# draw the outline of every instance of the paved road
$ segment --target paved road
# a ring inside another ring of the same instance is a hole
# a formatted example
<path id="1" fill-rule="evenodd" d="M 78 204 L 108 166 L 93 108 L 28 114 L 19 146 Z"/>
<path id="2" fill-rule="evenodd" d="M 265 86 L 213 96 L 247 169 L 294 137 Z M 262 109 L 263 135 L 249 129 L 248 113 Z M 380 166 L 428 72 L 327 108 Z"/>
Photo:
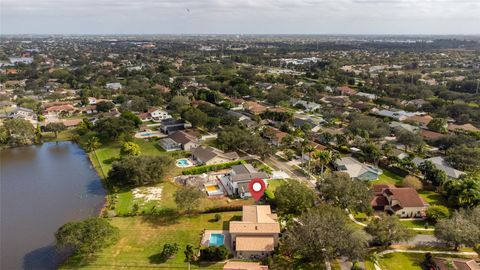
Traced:
<path id="1" fill-rule="evenodd" d="M 265 162 L 274 166 L 290 175 L 291 178 L 298 179 L 305 182 L 306 183 L 313 188 L 315 187 L 314 181 L 308 177 L 303 174 L 303 173 L 298 171 L 297 169 L 286 162 L 280 160 L 276 157 L 274 156 L 270 156 L 265 159 Z"/>
<path id="2" fill-rule="evenodd" d="M 412 240 L 405 242 L 401 242 L 397 244 L 403 245 L 422 246 L 436 246 L 438 247 L 445 246 L 445 244 L 439 240 L 433 235 L 421 234 L 417 234 Z"/>

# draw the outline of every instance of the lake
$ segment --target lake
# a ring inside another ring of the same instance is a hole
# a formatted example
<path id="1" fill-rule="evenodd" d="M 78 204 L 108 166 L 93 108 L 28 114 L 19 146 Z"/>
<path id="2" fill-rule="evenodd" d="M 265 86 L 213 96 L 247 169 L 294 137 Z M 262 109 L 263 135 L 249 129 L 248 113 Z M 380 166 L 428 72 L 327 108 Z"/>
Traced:
<path id="1" fill-rule="evenodd" d="M 105 193 L 100 180 L 87 155 L 78 145 L 70 142 L 61 142 L 57 144 L 53 142 L 41 145 L 6 149 L 0 151 L 0 269 L 55 269 L 67 256 L 65 252 L 57 252 L 54 247 L 54 233 L 60 226 L 69 221 L 78 220 L 97 215 L 102 207 L 105 199 Z"/>

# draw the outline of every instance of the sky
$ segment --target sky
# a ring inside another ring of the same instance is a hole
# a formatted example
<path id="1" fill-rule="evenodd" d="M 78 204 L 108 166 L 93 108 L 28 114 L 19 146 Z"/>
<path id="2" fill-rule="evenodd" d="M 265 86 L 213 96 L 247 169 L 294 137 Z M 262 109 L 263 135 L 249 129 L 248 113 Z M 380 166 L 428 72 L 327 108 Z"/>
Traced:
<path id="1" fill-rule="evenodd" d="M 480 34 L 480 0 L 0 0 L 0 34 Z"/>

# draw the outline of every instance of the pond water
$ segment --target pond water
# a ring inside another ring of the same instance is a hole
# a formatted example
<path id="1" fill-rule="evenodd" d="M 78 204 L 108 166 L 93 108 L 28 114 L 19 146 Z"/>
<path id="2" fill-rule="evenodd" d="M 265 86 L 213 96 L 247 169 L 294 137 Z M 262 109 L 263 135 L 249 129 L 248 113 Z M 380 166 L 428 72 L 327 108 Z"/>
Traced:
<path id="1" fill-rule="evenodd" d="M 54 233 L 60 226 L 69 221 L 78 220 L 97 215 L 105 201 L 105 192 L 98 176 L 84 151 L 76 144 L 69 142 L 48 143 L 38 146 L 31 146 L 0 150 L 0 269 L 56 269 L 61 262 L 68 256 L 68 252 L 55 251 L 54 245 Z"/>

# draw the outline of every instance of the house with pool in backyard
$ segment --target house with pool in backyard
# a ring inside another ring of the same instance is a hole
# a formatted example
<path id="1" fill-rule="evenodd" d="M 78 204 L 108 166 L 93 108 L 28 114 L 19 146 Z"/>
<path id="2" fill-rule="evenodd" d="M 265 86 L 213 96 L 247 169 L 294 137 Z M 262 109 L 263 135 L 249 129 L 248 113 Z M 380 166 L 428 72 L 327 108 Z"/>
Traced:
<path id="1" fill-rule="evenodd" d="M 228 230 L 205 230 L 201 241 L 202 246 L 219 246 L 223 245 L 233 254 L 235 258 L 242 259 L 258 259 L 263 258 L 271 254 L 277 245 L 279 240 L 280 226 L 277 215 L 272 213 L 269 205 L 244 205 L 242 212 L 242 221 L 230 221 Z"/>

